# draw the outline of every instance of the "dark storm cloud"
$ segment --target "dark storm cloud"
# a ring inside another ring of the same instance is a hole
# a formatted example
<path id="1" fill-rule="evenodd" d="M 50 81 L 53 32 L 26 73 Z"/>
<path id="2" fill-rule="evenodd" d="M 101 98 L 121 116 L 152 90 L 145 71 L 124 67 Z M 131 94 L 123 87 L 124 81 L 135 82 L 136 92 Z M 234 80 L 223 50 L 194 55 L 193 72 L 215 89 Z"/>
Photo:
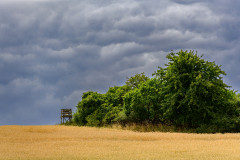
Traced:
<path id="1" fill-rule="evenodd" d="M 240 79 L 239 74 L 239 30 L 239 1 L 195 1 L 175 0 L 169 1 L 165 0 L 139 1 L 135 0 L 131 1 L 124 0 L 120 1 L 109 0 L 91 1 L 36 1 L 18 0 L 6 2 L 0 2 L 0 103 L 1 110 L 0 115 L 0 125 L 7 124 L 54 124 L 59 122 L 59 109 L 65 106 L 74 107 L 80 99 L 83 92 L 90 90 L 104 92 L 111 86 L 123 84 L 127 77 L 137 73 L 144 72 L 149 76 L 160 66 L 167 62 L 165 56 L 170 50 L 189 49 L 198 50 L 199 54 L 204 53 L 207 59 L 223 65 L 223 69 L 229 74 L 225 81 L 236 89 L 240 89 L 238 83 Z"/>

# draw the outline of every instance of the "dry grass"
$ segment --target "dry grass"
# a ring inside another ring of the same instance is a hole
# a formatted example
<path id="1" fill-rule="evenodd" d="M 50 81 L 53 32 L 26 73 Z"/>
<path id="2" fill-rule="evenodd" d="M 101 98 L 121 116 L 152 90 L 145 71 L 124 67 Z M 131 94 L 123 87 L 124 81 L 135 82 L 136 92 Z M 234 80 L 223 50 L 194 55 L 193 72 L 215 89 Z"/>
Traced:
<path id="1" fill-rule="evenodd" d="M 173 133 L 162 133 L 158 132 L 152 133 L 151 132 L 145 133 L 114 129 L 98 128 L 63 126 L 0 126 L 0 159 L 60 159 L 89 159 L 93 160 L 102 159 L 117 160 L 121 159 L 128 160 L 145 160 L 168 159 L 193 159 L 206 160 L 210 159 L 225 160 L 240 160 L 240 134 L 195 134 Z"/>

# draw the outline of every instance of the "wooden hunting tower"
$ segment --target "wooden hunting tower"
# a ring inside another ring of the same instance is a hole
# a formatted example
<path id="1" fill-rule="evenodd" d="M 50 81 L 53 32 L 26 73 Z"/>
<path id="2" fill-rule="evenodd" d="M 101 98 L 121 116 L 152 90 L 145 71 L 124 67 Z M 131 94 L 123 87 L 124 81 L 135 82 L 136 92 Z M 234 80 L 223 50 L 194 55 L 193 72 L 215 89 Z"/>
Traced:
<path id="1" fill-rule="evenodd" d="M 72 109 L 61 109 L 61 124 L 63 124 L 67 122 L 70 122 L 72 119 Z"/>

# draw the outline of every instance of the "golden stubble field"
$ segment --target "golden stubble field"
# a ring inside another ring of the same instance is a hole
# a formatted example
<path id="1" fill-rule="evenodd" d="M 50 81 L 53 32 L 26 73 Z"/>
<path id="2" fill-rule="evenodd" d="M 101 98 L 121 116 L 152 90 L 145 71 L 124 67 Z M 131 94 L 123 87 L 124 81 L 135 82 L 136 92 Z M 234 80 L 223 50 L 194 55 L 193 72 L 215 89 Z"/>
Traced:
<path id="1" fill-rule="evenodd" d="M 70 126 L 57 126 L 0 126 L 0 159 L 8 160 L 9 159 L 65 159 L 96 160 L 100 159 L 113 160 L 156 160 L 160 159 L 164 160 L 171 159 L 176 160 L 187 159 L 191 160 L 195 159 L 204 160 L 240 160 L 240 134 L 196 134 L 149 132 L 145 133 L 117 129 L 103 128 L 78 127 Z"/>

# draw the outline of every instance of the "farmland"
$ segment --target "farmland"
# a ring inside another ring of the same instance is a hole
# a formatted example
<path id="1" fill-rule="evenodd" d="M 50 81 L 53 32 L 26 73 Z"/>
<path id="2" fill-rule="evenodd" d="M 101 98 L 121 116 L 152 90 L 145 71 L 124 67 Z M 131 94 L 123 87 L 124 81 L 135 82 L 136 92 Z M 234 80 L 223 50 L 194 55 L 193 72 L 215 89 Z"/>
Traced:
<path id="1" fill-rule="evenodd" d="M 85 160 L 89 159 L 94 160 L 100 159 L 113 160 L 127 159 L 138 160 L 171 159 L 193 159 L 206 160 L 210 159 L 225 160 L 240 160 L 240 134 L 198 134 L 176 133 L 148 132 L 136 132 L 125 130 L 106 128 L 77 127 L 73 126 L 64 126 L 54 125 L 52 126 L 0 126 L 0 159 L 81 159 Z"/>

